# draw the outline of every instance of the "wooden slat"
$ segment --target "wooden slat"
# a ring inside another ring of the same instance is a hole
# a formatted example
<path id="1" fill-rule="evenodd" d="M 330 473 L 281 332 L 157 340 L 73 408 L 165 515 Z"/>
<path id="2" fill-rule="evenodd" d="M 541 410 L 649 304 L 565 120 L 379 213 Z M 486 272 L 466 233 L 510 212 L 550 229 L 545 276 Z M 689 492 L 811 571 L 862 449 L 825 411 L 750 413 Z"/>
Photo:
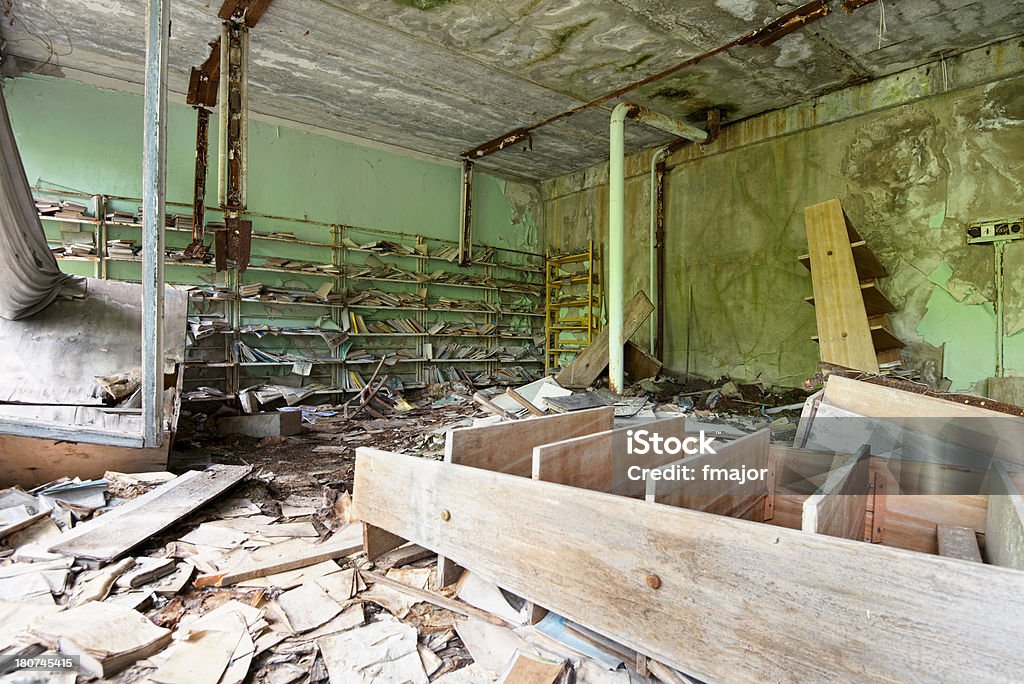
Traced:
<path id="1" fill-rule="evenodd" d="M 802 512 L 802 530 L 807 533 L 820 534 L 854 540 L 864 540 L 865 519 L 868 502 L 870 480 L 869 476 L 870 456 L 868 447 L 864 446 L 858 453 L 854 461 L 832 472 L 821 489 L 804 502 Z"/>
<path id="2" fill-rule="evenodd" d="M 805 222 L 812 268 L 811 273 L 814 292 L 817 298 L 816 314 L 821 360 L 842 366 L 877 373 L 879 369 L 872 344 L 865 308 L 847 231 L 847 223 L 838 199 L 805 208 Z"/>
<path id="3" fill-rule="evenodd" d="M 607 327 L 602 329 L 587 347 L 574 358 L 570 364 L 557 375 L 555 379 L 563 388 L 582 388 L 589 387 L 605 369 L 608 364 L 609 333 Z M 650 315 L 654 308 L 644 292 L 638 292 L 624 305 L 623 344 L 633 335 Z"/>
<path id="4" fill-rule="evenodd" d="M 446 462 L 531 478 L 532 473 L 533 451 L 535 447 L 557 441 L 612 429 L 614 421 L 614 410 L 611 406 L 594 409 L 475 427 L 457 428 L 450 431 L 446 437 L 445 458 Z"/>
<path id="5" fill-rule="evenodd" d="M 635 498 L 644 498 L 646 485 L 643 480 L 631 480 L 628 476 L 630 465 L 650 469 L 660 467 L 677 458 L 671 455 L 653 453 L 653 448 L 646 454 L 628 454 L 629 435 L 641 431 L 648 431 L 647 439 L 652 433 L 664 438 L 686 439 L 685 416 L 671 418 L 602 432 L 534 447 L 532 478 L 545 481 Z"/>
<path id="6" fill-rule="evenodd" d="M 992 475 L 990 482 L 989 503 L 985 527 L 986 556 L 990 562 L 996 565 L 1024 570 L 1024 498 L 1013 477 L 1017 468 L 997 460 L 993 462 Z"/>
<path id="7" fill-rule="evenodd" d="M 959 526 L 941 524 L 937 526 L 938 551 L 941 556 L 981 563 L 982 560 L 975 531 L 970 528 Z"/>
<path id="8" fill-rule="evenodd" d="M 408 456 L 361 448 L 357 450 L 353 505 L 357 517 L 429 548 L 435 548 L 501 586 L 684 673 L 706 681 L 1016 681 L 1024 664 L 1019 634 L 1024 633 L 1024 573 L 1006 568 L 978 565 L 739 520 Z M 434 514 L 443 508 L 452 514 L 447 522 Z"/>
<path id="9" fill-rule="evenodd" d="M 115 509 L 109 513 L 89 521 L 73 531 L 73 538 L 64 540 L 50 547 L 50 551 L 76 557 L 108 562 L 116 559 L 225 492 L 239 482 L 251 472 L 252 466 L 214 465 L 203 471 L 191 471 Z"/>
<path id="10" fill-rule="evenodd" d="M 646 501 L 729 516 L 750 513 L 753 502 L 767 495 L 767 483 L 763 480 L 748 480 L 742 483 L 725 481 L 706 482 L 699 479 L 694 481 L 658 480 L 651 478 L 646 481 Z M 691 456 L 666 465 L 663 469 L 670 469 L 676 466 L 693 468 L 696 477 L 702 478 L 704 465 L 716 468 L 768 469 L 770 431 L 765 429 L 716 448 L 717 453 Z M 757 519 L 763 519 L 763 510 Z"/>

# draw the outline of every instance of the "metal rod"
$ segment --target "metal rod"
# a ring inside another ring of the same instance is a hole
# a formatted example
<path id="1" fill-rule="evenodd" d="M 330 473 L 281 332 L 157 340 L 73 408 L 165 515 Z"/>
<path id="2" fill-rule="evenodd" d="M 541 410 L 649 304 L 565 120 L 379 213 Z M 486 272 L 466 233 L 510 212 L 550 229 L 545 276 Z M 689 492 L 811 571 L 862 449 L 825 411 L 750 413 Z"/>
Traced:
<path id="1" fill-rule="evenodd" d="M 459 265 L 464 267 L 469 265 L 472 257 L 472 238 L 473 216 L 472 200 L 473 190 L 473 161 L 463 159 L 461 175 L 460 212 L 459 253 Z"/>
<path id="2" fill-rule="evenodd" d="M 164 243 L 166 163 L 166 128 L 167 54 L 170 23 L 169 0 L 147 0 L 143 182 L 142 275 L 143 297 L 142 338 L 142 373 L 143 441 L 146 447 L 162 446 L 164 432 L 163 407 L 164 363 L 163 340 L 164 296 L 164 274 L 163 259 Z"/>

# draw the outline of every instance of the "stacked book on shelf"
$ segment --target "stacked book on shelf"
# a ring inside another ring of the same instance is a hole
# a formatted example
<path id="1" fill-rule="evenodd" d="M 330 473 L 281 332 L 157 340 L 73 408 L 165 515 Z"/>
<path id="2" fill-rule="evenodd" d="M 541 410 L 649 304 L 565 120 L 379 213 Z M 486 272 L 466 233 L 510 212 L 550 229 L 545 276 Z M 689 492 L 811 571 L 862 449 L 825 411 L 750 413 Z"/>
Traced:
<path id="1" fill-rule="evenodd" d="M 400 268 L 393 264 L 385 263 L 371 254 L 363 264 L 348 264 L 345 270 L 348 277 L 355 279 L 392 280 L 417 283 L 426 282 L 430 279 L 424 274 Z"/>
<path id="2" fill-rule="evenodd" d="M 249 301 L 290 303 L 329 304 L 341 305 L 345 298 L 344 293 L 333 293 L 329 283 L 315 291 L 306 289 L 266 286 L 259 283 L 251 283 L 239 285 L 239 296 L 243 299 Z"/>
<path id="3" fill-rule="evenodd" d="M 410 247 L 400 243 L 384 240 L 380 240 L 369 242 L 364 244 L 360 244 L 348 237 L 342 238 L 342 245 L 349 249 L 371 251 L 383 254 L 393 254 L 403 256 L 424 256 L 426 252 L 425 246 Z"/>
<path id="4" fill-rule="evenodd" d="M 384 292 L 377 289 L 368 289 L 351 292 L 346 303 L 351 306 L 375 307 L 425 307 L 425 298 L 417 294 Z"/>
<path id="5" fill-rule="evenodd" d="M 341 273 L 340 266 L 333 264 L 312 262 L 307 260 L 272 257 L 264 257 L 261 261 L 253 260 L 250 267 L 255 268 L 270 268 L 281 269 L 299 272 L 337 275 Z"/>
<path id="6" fill-rule="evenodd" d="M 189 330 L 193 339 L 197 341 L 218 333 L 231 332 L 231 324 L 225 320 L 223 314 L 207 314 L 205 315 L 188 316 L 188 322 Z"/>
<path id="7" fill-rule="evenodd" d="M 61 255 L 81 257 L 86 256 L 97 256 L 96 237 L 94 233 L 87 231 L 68 231 L 62 230 L 60 234 L 61 236 L 61 247 L 51 248 L 52 252 L 57 255 Z"/>
<path id="8" fill-rule="evenodd" d="M 501 309 L 499 305 L 479 300 L 462 300 L 445 297 L 439 297 L 437 303 L 431 306 L 432 309 L 441 310 L 450 310 L 457 311 L 461 310 L 478 311 L 483 311 L 496 313 L 500 313 Z"/>
<path id="9" fill-rule="evenodd" d="M 131 258 L 135 256 L 141 248 L 137 245 L 137 241 L 130 239 L 116 239 L 107 241 L 107 256 L 112 257 L 124 257 Z"/>
<path id="10" fill-rule="evenodd" d="M 106 214 L 106 220 L 109 222 L 128 224 L 141 224 L 141 209 L 134 212 L 119 210 L 108 210 Z"/>
<path id="11" fill-rule="evenodd" d="M 335 361 L 332 356 L 312 356 L 290 352 L 273 352 L 257 348 L 237 339 L 232 346 L 232 361 L 236 363 L 286 363 L 305 362 L 314 363 Z"/>

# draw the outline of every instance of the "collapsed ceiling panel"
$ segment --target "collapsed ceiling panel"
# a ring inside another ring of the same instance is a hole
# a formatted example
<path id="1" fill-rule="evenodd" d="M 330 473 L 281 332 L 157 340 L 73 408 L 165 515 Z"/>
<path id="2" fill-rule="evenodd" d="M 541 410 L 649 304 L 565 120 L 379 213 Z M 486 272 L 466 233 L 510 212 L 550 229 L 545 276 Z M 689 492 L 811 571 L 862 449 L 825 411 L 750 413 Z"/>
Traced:
<path id="1" fill-rule="evenodd" d="M 250 104 L 254 111 L 452 159 L 468 148 L 575 106 L 726 43 L 777 18 L 800 4 L 761 0 L 680 1 L 651 0 L 274 0 L 252 33 Z M 934 59 L 938 53 L 951 54 L 1024 32 L 1024 16 L 1017 3 L 958 0 L 907 0 L 869 3 L 849 15 L 831 0 L 832 13 L 768 45 L 742 45 L 631 93 L 629 98 L 662 113 L 699 122 L 710 107 L 722 109 L 727 123 Z M 14 0 L 2 29 L 7 55 L 16 59 L 6 66 L 80 78 L 83 73 L 142 83 L 144 3 L 134 0 Z M 479 166 L 514 178 L 544 179 L 596 163 L 607 157 L 607 125 L 611 102 L 535 133 L 533 151 L 507 150 L 482 160 Z M 171 88 L 184 93 L 190 67 L 201 64 L 219 31 L 218 4 L 200 0 L 172 0 Z M 626 142 L 633 151 L 666 141 L 664 134 L 633 125 Z"/>

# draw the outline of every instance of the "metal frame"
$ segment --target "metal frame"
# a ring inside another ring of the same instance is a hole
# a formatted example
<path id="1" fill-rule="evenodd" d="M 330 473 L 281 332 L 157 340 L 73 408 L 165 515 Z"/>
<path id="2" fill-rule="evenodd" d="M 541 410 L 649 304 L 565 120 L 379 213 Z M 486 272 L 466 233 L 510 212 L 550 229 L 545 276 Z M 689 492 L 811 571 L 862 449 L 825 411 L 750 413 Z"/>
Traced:
<path id="1" fill-rule="evenodd" d="M 164 367 L 163 332 L 164 306 L 164 242 L 166 167 L 166 131 L 167 55 L 170 26 L 170 0 L 147 0 L 144 137 L 143 190 L 143 221 L 142 284 L 143 288 L 142 367 L 143 442 L 146 447 L 161 447 L 164 436 L 164 407 L 163 403 Z"/>

